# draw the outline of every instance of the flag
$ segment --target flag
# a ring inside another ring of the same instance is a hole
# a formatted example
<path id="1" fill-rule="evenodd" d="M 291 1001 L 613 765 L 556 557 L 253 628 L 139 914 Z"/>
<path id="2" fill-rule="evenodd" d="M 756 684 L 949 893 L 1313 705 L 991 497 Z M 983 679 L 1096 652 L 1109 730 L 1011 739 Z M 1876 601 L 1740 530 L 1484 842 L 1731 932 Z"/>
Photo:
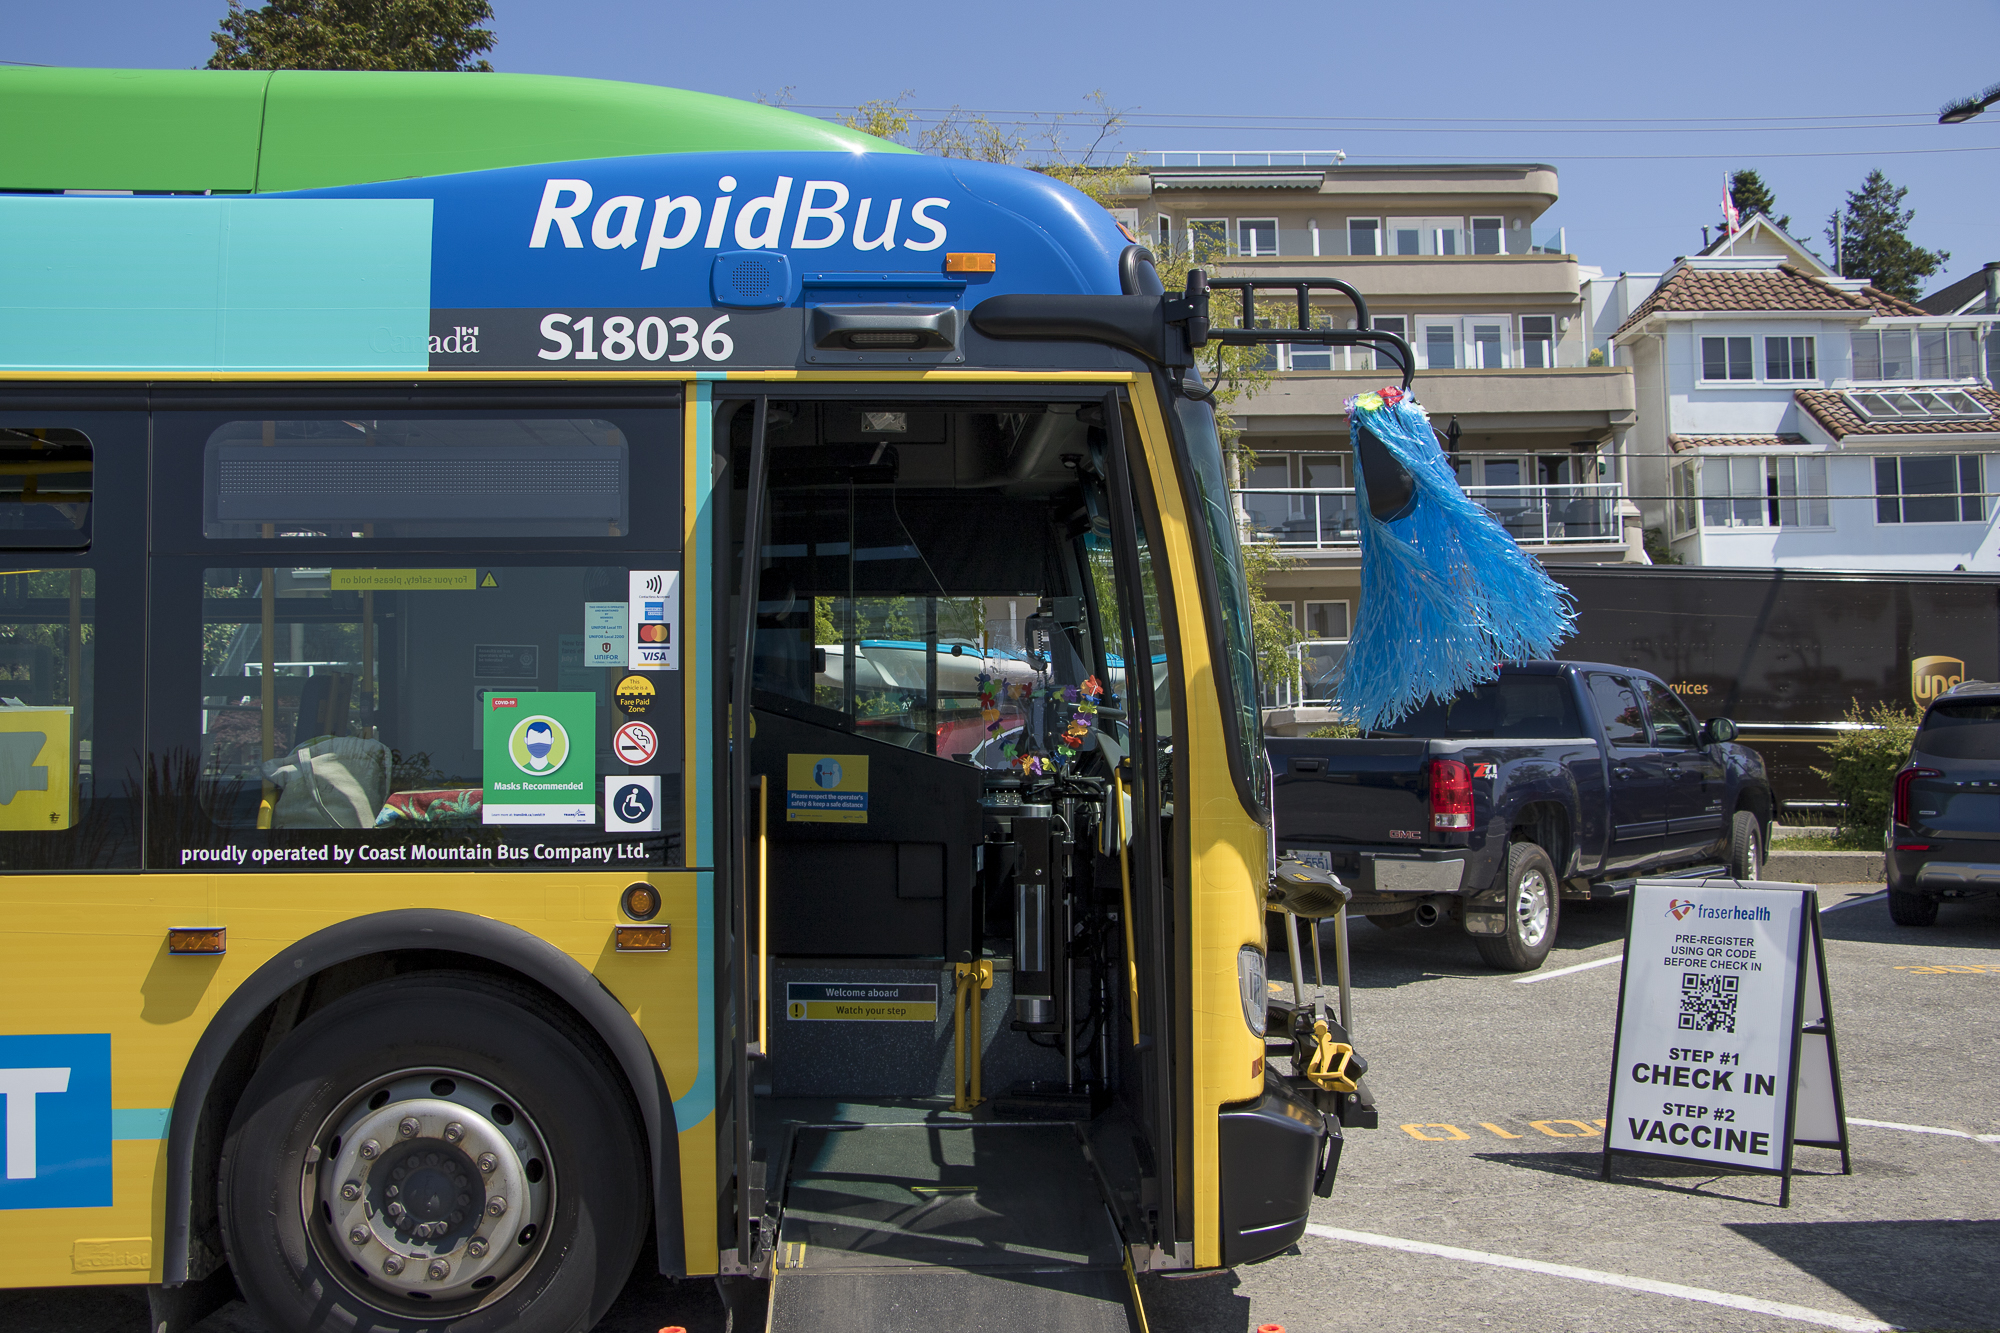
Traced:
<path id="1" fill-rule="evenodd" d="M 1738 210 L 1733 201 L 1730 179 L 1726 174 L 1722 199 L 1723 212 L 1728 234 L 1732 236 L 1737 233 L 1740 227 Z"/>

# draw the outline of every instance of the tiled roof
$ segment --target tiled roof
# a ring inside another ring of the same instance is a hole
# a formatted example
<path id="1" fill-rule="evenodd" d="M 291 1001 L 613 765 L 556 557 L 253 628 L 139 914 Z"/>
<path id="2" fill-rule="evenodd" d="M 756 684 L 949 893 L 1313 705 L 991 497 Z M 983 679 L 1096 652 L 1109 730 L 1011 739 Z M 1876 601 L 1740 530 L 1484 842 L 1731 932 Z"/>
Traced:
<path id="1" fill-rule="evenodd" d="M 1794 399 L 1825 430 L 1837 440 L 1857 436 L 1935 435 L 1940 434 L 2000 434 L 2000 393 L 1982 386 L 1954 386 L 1953 391 L 1967 393 L 1991 414 L 1983 419 L 1925 419 L 1878 421 L 1862 417 L 1846 399 L 1845 392 L 1875 392 L 1876 386 L 1862 390 L 1797 390 Z"/>
<path id="2" fill-rule="evenodd" d="M 1685 435 L 1676 434 L 1668 436 L 1670 448 L 1676 453 L 1698 448 L 1732 447 L 1736 448 L 1775 449 L 1805 445 L 1805 437 L 1795 434 L 1759 435 Z"/>
<path id="3" fill-rule="evenodd" d="M 1870 286 L 1853 295 L 1789 265 L 1752 269 L 1712 269 L 1683 265 L 1672 272 L 1618 329 L 1620 335 L 1655 312 L 1833 313 L 1893 316 L 1923 316 L 1925 310 Z"/>

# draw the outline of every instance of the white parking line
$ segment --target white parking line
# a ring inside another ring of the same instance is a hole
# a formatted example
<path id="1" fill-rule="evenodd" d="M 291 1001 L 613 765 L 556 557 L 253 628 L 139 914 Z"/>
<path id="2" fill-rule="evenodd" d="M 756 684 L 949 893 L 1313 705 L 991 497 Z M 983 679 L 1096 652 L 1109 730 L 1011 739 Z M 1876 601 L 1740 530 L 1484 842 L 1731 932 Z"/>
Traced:
<path id="1" fill-rule="evenodd" d="M 1948 1128 L 1930 1127 L 1849 1117 L 1847 1121 L 1848 1125 L 1897 1130 L 1916 1133 L 1962 1138 L 1982 1143 L 2000 1143 L 2000 1134 L 1976 1134 Z"/>
<path id="2" fill-rule="evenodd" d="M 1317 1225 L 1307 1225 L 1307 1233 L 1323 1238 L 1552 1276 L 1693 1301 L 1807 1323 L 1851 1333 L 1894 1333 L 1894 1326 L 1877 1320 L 1678 1284 L 1484 1252 Z"/>
<path id="3" fill-rule="evenodd" d="M 1622 952 L 1609 957 L 1575 965 L 1548 972 L 1539 972 L 1533 975 L 1514 979 L 1516 984 L 1532 984 L 1619 962 L 1622 958 Z"/>
<path id="4" fill-rule="evenodd" d="M 1857 905 L 1882 901 L 1886 896 L 1886 890 L 1869 894 L 1847 899 L 1821 909 L 1821 914 Z"/>

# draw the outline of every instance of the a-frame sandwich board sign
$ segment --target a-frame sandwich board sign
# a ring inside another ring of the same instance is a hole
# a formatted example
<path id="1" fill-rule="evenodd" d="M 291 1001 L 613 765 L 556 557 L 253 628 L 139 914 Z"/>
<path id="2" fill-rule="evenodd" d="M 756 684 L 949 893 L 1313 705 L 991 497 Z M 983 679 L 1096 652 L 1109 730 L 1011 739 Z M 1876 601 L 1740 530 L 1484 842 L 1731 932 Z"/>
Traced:
<path id="1" fill-rule="evenodd" d="M 1798 1144 L 1839 1150 L 1844 1174 L 1852 1170 L 1815 885 L 1710 879 L 1638 881 L 1631 896 L 1601 1173 L 1609 1180 L 1613 1153 L 1695 1162 L 1781 1176 L 1780 1206 L 1788 1206 L 1794 1147 Z"/>

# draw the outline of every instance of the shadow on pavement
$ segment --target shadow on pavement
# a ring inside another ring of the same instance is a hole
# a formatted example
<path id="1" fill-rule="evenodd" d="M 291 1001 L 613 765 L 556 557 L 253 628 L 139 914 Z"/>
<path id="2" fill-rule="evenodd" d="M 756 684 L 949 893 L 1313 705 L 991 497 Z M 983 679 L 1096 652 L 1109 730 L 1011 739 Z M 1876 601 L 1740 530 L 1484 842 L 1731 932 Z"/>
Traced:
<path id="1" fill-rule="evenodd" d="M 1248 1330 L 1253 1326 L 1249 1298 L 1239 1292 L 1241 1282 L 1234 1270 L 1222 1270 L 1212 1275 L 1172 1280 L 1153 1274 L 1139 1276 L 1138 1287 L 1148 1321 L 1153 1327 L 1195 1329 L 1225 1333 L 1235 1330 Z"/>
<path id="2" fill-rule="evenodd" d="M 1935 925 L 1927 927 L 1903 927 L 1890 921 L 1886 900 L 1862 903 L 1822 915 L 1822 934 L 1828 940 L 1924 947 L 2000 950 L 2000 896 L 1942 901 Z"/>
<path id="3" fill-rule="evenodd" d="M 1777 1178 L 1759 1173 L 1719 1171 L 1713 1166 L 1623 1155 L 1613 1156 L 1611 1181 L 1601 1182 L 1602 1154 L 1595 1150 L 1559 1152 L 1483 1152 L 1471 1154 L 1475 1159 L 1569 1178 L 1707 1198 L 1722 1198 L 1747 1203 L 1776 1205 Z M 1794 1167 L 1794 1182 L 1818 1175 L 1838 1175 L 1837 1165 L 1833 1171 L 1818 1171 Z M 1742 1193 L 1738 1187 L 1754 1185 L 1760 1194 Z"/>
<path id="4" fill-rule="evenodd" d="M 1816 1278 L 1884 1320 L 1903 1328 L 1991 1330 L 2000 1326 L 1993 1293 L 2000 1287 L 2000 1221 L 1984 1220 L 1895 1221 L 1728 1224 L 1730 1229 Z"/>
<path id="5" fill-rule="evenodd" d="M 1496 971 L 1483 961 L 1471 939 L 1458 924 L 1447 921 L 1428 929 L 1412 925 L 1385 930 L 1361 918 L 1352 918 L 1349 925 L 1352 983 L 1356 989 L 1383 990 L 1441 977 L 1504 978 L 1513 974 Z M 1626 898 L 1563 903 L 1557 938 L 1542 970 L 1554 970 L 1585 960 L 1587 952 L 1623 939 L 1626 932 Z M 1290 980 L 1281 928 L 1273 927 L 1270 974 L 1273 979 Z M 1321 924 L 1321 957 L 1329 985 L 1334 977 L 1334 928 L 1329 921 Z M 1304 979 L 1312 979 L 1312 955 L 1307 922 L 1300 922 L 1301 948 L 1305 961 Z"/>

